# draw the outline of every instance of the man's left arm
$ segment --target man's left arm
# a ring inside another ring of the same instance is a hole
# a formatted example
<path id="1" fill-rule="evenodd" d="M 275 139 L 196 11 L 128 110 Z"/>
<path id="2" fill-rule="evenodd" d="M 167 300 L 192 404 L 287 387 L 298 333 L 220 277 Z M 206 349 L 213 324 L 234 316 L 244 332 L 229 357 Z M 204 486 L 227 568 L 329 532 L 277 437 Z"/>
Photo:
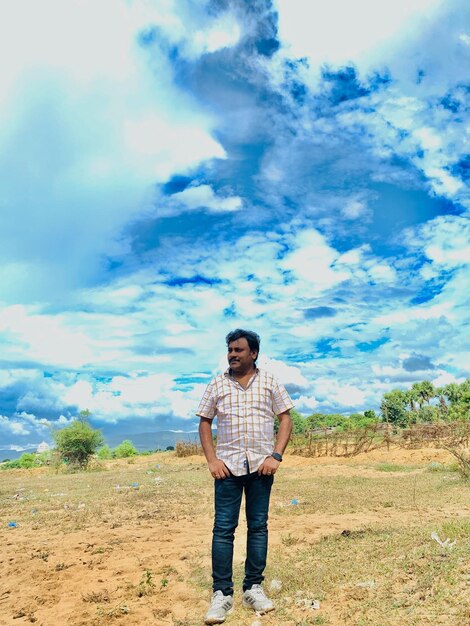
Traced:
<path id="1" fill-rule="evenodd" d="M 279 424 L 279 428 L 275 446 L 273 451 L 281 455 L 282 456 L 291 436 L 293 425 L 289 410 L 288 410 L 278 414 Z M 264 460 L 257 472 L 260 474 L 268 475 L 275 474 L 281 462 L 270 456 Z"/>

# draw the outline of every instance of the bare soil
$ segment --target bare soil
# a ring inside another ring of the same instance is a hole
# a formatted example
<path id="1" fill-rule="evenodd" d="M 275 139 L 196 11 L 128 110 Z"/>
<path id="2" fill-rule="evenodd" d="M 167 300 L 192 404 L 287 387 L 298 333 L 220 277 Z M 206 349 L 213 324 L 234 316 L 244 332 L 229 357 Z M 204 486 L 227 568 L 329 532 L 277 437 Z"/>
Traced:
<path id="1" fill-rule="evenodd" d="M 49 470 L 15 470 L 0 472 L 0 625 L 11 626 L 34 623 L 43 626 L 121 624 L 130 625 L 200 625 L 210 598 L 210 549 L 212 522 L 212 482 L 202 457 L 176 458 L 172 452 L 136 458 L 130 465 L 126 460 L 108 462 L 105 471 L 56 476 Z M 450 483 L 428 483 L 430 462 L 450 464 L 453 460 L 444 450 L 378 450 L 352 458 L 306 458 L 286 455 L 273 488 L 270 519 L 270 564 L 267 571 L 266 587 L 273 578 L 280 579 L 284 589 L 273 594 L 282 611 L 259 617 L 241 607 L 241 592 L 236 589 L 236 609 L 226 624 L 251 626 L 257 619 L 264 625 L 292 624 L 369 625 L 393 624 L 389 617 L 378 615 L 377 602 L 370 601 L 377 581 L 365 581 L 349 589 L 343 582 L 322 592 L 320 611 L 305 606 L 316 594 L 315 584 L 305 580 L 302 599 L 292 586 L 295 560 L 326 541 L 371 531 L 438 527 L 470 518 L 466 486 L 454 471 L 445 473 Z M 446 603 L 445 623 L 418 611 L 400 614 L 400 624 L 463 624 L 456 608 Z M 235 569 L 239 585 L 244 557 L 245 525 L 242 514 L 235 544 Z M 347 499 L 354 481 L 368 481 L 372 488 L 370 500 Z M 318 494 L 324 480 L 336 485 L 340 495 L 333 502 Z M 448 585 L 456 584 L 453 594 L 468 594 L 468 576 L 462 569 L 462 576 Z M 334 570 L 346 567 L 334 549 L 329 581 Z M 401 478 L 408 487 L 406 499 L 394 490 Z M 405 580 L 397 576 L 394 585 L 413 585 L 413 576 Z M 396 464 L 396 471 L 384 471 L 380 464 Z M 284 573 L 278 559 L 286 559 Z"/>

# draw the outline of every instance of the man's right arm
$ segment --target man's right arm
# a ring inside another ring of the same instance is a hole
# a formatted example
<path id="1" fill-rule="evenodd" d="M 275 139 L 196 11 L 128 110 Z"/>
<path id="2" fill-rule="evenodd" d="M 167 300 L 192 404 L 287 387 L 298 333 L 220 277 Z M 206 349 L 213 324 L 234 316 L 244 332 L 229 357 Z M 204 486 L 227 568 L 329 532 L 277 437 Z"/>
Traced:
<path id="1" fill-rule="evenodd" d="M 212 437 L 212 420 L 204 417 L 200 417 L 199 434 L 201 443 L 208 465 L 209 471 L 215 479 L 223 479 L 226 477 L 230 476 L 230 472 L 223 462 L 217 458 Z"/>

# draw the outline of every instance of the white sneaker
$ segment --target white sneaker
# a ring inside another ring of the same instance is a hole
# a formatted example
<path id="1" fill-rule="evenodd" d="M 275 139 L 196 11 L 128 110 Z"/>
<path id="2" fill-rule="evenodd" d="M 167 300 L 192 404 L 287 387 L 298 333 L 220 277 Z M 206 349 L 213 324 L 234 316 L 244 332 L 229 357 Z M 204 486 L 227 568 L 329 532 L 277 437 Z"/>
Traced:
<path id="1" fill-rule="evenodd" d="M 216 624 L 223 623 L 227 615 L 231 613 L 233 609 L 233 596 L 224 596 L 221 590 L 214 592 L 209 609 L 205 616 L 205 624 Z"/>
<path id="2" fill-rule="evenodd" d="M 243 606 L 251 608 L 257 612 L 262 614 L 274 610 L 274 603 L 265 594 L 264 590 L 260 584 L 254 584 L 251 589 L 245 591 L 243 595 Z"/>

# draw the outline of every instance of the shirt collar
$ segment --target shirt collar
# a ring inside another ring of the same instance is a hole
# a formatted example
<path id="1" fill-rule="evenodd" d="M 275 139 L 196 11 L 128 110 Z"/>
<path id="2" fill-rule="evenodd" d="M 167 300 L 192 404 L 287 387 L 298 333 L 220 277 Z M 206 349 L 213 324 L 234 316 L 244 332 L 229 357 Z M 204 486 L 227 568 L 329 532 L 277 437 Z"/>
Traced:
<path id="1" fill-rule="evenodd" d="M 233 380 L 237 380 L 231 374 L 231 369 L 230 367 L 224 372 L 224 376 Z M 259 369 L 255 364 L 254 373 L 254 375 L 258 374 L 260 370 Z"/>

